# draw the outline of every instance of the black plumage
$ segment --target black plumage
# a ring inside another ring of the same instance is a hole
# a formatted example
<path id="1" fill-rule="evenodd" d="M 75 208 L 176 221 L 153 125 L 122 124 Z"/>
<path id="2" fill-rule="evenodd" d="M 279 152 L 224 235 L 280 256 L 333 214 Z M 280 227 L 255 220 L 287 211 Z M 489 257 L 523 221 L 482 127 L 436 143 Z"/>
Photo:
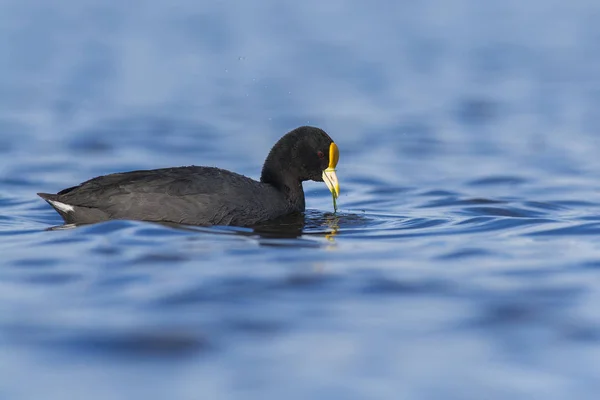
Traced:
<path id="1" fill-rule="evenodd" d="M 339 190 L 334 170 L 337 163 L 338 154 L 337 147 L 326 133 L 318 128 L 305 126 L 297 128 L 283 136 L 272 148 L 263 166 L 260 182 L 236 173 L 217 168 L 195 166 L 136 171 L 101 176 L 54 194 L 37 193 L 44 199 L 70 224 L 87 224 L 113 219 L 124 219 L 199 225 L 226 225 L 249 226 L 288 214 L 305 211 L 305 200 L 302 182 L 308 180 L 322 181 L 326 179 L 328 186 L 336 198 Z"/>

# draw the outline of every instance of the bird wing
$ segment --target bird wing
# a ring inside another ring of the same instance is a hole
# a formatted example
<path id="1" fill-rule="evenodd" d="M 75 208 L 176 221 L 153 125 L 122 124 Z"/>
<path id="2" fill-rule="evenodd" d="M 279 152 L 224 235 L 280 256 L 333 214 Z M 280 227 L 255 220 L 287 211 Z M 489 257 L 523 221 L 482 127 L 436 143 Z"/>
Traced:
<path id="1" fill-rule="evenodd" d="M 247 177 L 225 170 L 209 167 L 180 167 L 146 171 L 135 171 L 108 175 L 92 179 L 74 187 L 66 189 L 58 193 L 60 201 L 73 206 L 101 209 L 113 218 L 127 217 L 128 218 L 186 223 L 193 221 L 204 221 L 208 224 L 218 224 L 231 223 L 236 218 L 244 216 L 245 210 L 252 208 L 255 213 L 262 207 L 260 196 L 262 184 Z"/>

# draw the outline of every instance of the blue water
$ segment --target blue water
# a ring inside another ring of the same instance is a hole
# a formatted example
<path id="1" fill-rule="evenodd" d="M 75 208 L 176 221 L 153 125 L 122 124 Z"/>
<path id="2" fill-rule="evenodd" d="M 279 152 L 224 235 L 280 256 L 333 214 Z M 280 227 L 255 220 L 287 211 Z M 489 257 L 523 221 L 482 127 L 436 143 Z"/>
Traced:
<path id="1" fill-rule="evenodd" d="M 0 399 L 427 399 L 595 399 L 600 388 L 600 9 L 597 1 L 361 1 L 237 2 L 196 0 L 108 2 L 99 0 L 39 1 L 0 1 Z M 335 214 L 325 185 L 306 182 L 307 212 L 303 220 L 282 221 L 257 230 L 229 227 L 183 229 L 142 222 L 118 221 L 60 231 L 47 231 L 62 220 L 35 192 L 54 192 L 98 175 L 126 170 L 196 164 L 222 167 L 257 178 L 268 150 L 283 133 L 306 123 L 324 128 L 339 145 L 340 210 Z"/>

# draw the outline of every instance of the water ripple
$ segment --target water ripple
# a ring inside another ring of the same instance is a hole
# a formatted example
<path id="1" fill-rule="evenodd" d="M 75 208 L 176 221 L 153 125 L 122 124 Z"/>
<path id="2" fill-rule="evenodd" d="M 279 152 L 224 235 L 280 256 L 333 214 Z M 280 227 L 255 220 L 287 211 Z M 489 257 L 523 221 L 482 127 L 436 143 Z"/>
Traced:
<path id="1" fill-rule="evenodd" d="M 60 2 L 13 1 L 0 12 L 3 57 L 0 78 L 0 335 L 1 399 L 76 398 L 96 399 L 179 398 L 313 398 L 442 399 L 447 398 L 594 399 L 600 387 L 597 368 L 600 351 L 600 210 L 598 132 L 600 33 L 597 2 L 487 2 L 464 0 L 458 8 L 440 0 L 425 2 L 313 2 L 214 2 L 183 1 L 130 3 L 68 0 Z M 333 214 L 330 193 L 320 181 L 304 183 L 308 211 L 252 227 L 197 227 L 123 220 L 70 228 L 35 192 L 54 192 L 97 175 L 121 171 L 191 164 L 217 166 L 258 178 L 266 154 L 282 133 L 305 123 L 325 128 L 339 145 L 340 209 Z"/>

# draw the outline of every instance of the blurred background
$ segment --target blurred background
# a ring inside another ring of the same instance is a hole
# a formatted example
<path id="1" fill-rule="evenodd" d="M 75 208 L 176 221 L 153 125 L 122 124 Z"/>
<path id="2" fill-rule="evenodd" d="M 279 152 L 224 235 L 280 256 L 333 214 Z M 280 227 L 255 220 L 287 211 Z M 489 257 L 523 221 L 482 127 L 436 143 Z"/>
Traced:
<path id="1" fill-rule="evenodd" d="M 600 196 L 597 179 L 600 174 L 600 5 L 596 0 L 554 1 L 403 0 L 261 1 L 190 0 L 109 2 L 97 0 L 59 1 L 1 0 L 0 5 L 0 399 L 228 399 L 232 398 L 457 399 L 593 399 L 600 388 L 597 368 L 600 362 Z M 116 221 L 64 231 L 45 231 L 63 221 L 35 192 L 54 192 L 104 173 L 192 164 L 218 166 L 258 179 L 265 155 L 280 136 L 301 124 L 324 128 L 339 145 L 340 210 L 334 215 L 329 192 L 322 183 L 306 182 L 307 214 L 299 226 L 270 226 L 266 233 L 232 226 L 183 230 L 140 222 Z"/>

